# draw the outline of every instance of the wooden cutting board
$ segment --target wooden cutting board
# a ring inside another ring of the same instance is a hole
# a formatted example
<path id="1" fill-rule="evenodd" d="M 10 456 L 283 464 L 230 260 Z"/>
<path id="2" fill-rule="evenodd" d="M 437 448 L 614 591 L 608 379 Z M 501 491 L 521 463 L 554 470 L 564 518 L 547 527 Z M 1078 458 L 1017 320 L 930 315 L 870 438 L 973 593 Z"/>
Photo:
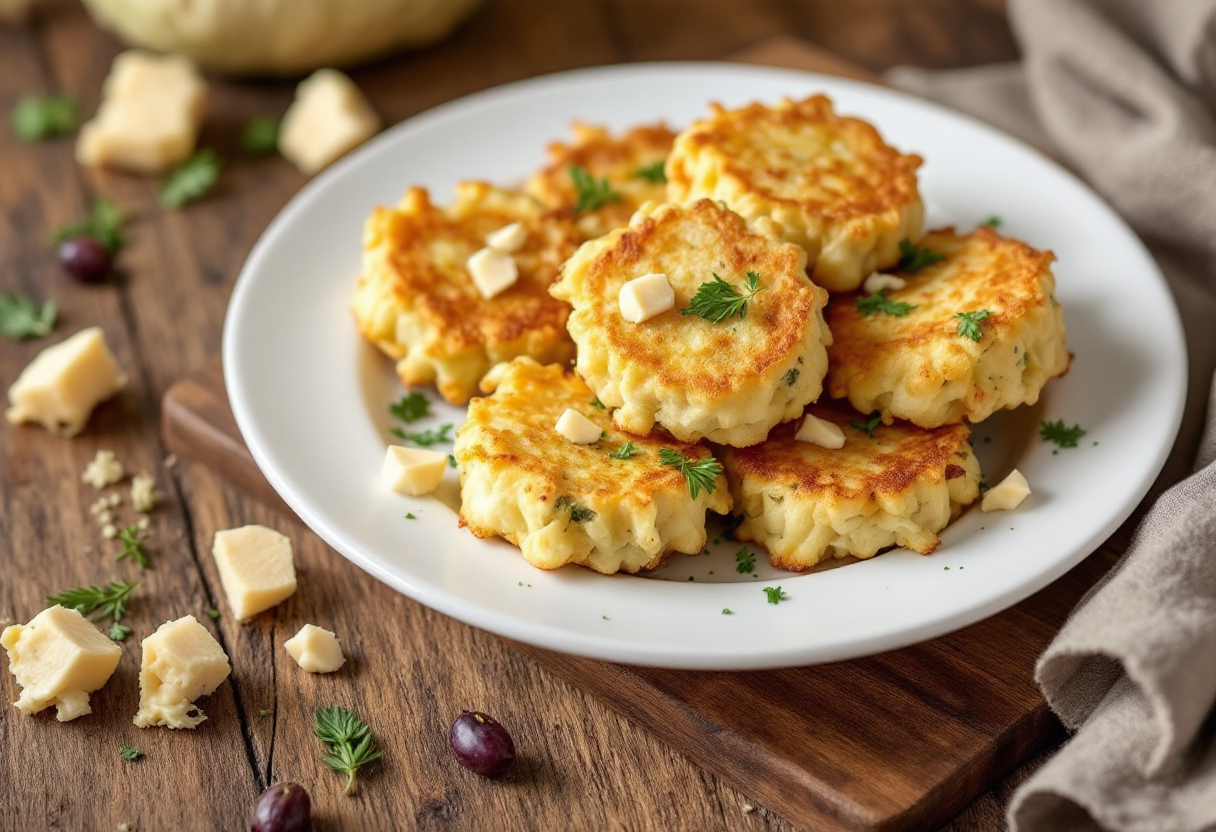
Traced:
<path id="1" fill-rule="evenodd" d="M 775 812 L 814 829 L 877 830 L 931 829 L 941 825 L 1038 749 L 1059 741 L 1064 734 L 1032 681 L 1035 661 L 1081 596 L 1110 568 L 1127 544 L 1129 523 L 1108 543 L 1056 583 L 1004 613 L 943 638 L 883 655 L 825 666 L 739 673 L 674 671 L 616 665 L 515 645 L 521 652 L 643 726 L 705 768 L 736 785 Z M 260 473 L 242 441 L 227 402 L 218 359 L 170 388 L 163 401 L 162 428 L 169 448 L 208 465 L 251 494 L 291 514 Z M 864 78 L 867 74 L 793 39 L 777 39 L 734 58 L 741 61 L 788 66 Z"/>

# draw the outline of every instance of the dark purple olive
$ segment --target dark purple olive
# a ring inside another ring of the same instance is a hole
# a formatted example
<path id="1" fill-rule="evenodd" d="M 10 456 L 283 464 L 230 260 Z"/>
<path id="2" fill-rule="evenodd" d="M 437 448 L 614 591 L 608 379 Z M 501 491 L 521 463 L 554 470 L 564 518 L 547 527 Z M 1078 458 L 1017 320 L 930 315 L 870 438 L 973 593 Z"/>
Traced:
<path id="1" fill-rule="evenodd" d="M 275 784 L 262 793 L 255 802 L 249 821 L 251 832 L 309 832 L 311 828 L 311 802 L 307 791 L 297 783 L 288 782 Z"/>
<path id="2" fill-rule="evenodd" d="M 473 772 L 486 777 L 495 777 L 501 775 L 515 758 L 515 749 L 511 736 L 503 726 L 493 718 L 481 712 L 463 711 L 452 725 L 449 734 L 449 745 L 459 763 Z"/>
<path id="3" fill-rule="evenodd" d="M 104 245 L 95 236 L 83 235 L 65 240 L 58 246 L 57 255 L 61 267 L 69 274 L 81 281 L 91 283 L 100 282 L 105 279 L 112 267 L 111 255 Z"/>

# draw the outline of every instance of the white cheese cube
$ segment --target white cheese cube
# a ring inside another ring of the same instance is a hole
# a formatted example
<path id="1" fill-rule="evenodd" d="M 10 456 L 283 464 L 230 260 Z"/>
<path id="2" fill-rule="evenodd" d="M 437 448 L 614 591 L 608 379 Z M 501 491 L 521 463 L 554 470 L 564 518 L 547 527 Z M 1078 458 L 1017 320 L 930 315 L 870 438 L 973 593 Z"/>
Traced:
<path id="1" fill-rule="evenodd" d="M 420 496 L 433 492 L 441 481 L 448 462 L 447 455 L 439 452 L 396 445 L 390 445 L 387 450 L 381 473 L 381 481 L 384 486 L 399 493 L 409 496 Z"/>
<path id="2" fill-rule="evenodd" d="M 71 437 L 83 429 L 96 405 L 117 393 L 127 382 L 106 344 L 102 329 L 90 326 L 62 342 L 43 349 L 23 371 L 9 389 L 8 398 L 11 406 L 5 413 L 10 423 L 37 422 L 49 430 Z"/>
<path id="3" fill-rule="evenodd" d="M 986 512 L 1000 510 L 1008 511 L 1016 509 L 1031 492 L 1027 480 L 1018 470 L 1015 469 L 997 485 L 989 489 L 984 495 L 981 502 L 981 511 Z"/>
<path id="4" fill-rule="evenodd" d="M 140 701 L 134 724 L 139 727 L 163 726 L 176 729 L 194 728 L 207 718 L 193 701 L 212 692 L 229 676 L 230 668 L 228 657 L 209 631 L 192 616 L 188 615 L 180 619 L 162 624 L 157 631 L 143 640 L 140 677 Z"/>
<path id="5" fill-rule="evenodd" d="M 519 250 L 527 240 L 527 233 L 522 224 L 515 222 L 507 225 L 489 234 L 486 238 L 486 243 L 489 248 L 505 253 L 513 253 Z"/>
<path id="6" fill-rule="evenodd" d="M 286 112 L 282 121 L 278 146 L 281 153 L 306 175 L 315 174 L 377 133 L 382 123 L 361 91 L 349 77 L 335 69 L 320 69 L 298 85 L 293 102 Z"/>
<path id="7" fill-rule="evenodd" d="M 897 276 L 878 272 L 874 272 L 864 281 L 863 286 L 864 291 L 870 294 L 875 294 L 884 290 L 899 290 L 905 288 L 907 284 L 906 280 Z"/>
<path id="8" fill-rule="evenodd" d="M 566 409 L 556 424 L 555 428 L 557 432 L 570 441 L 579 444 L 592 444 L 602 437 L 603 431 L 599 426 L 583 415 L 572 409 Z"/>
<path id="9" fill-rule="evenodd" d="M 488 301 L 516 283 L 518 279 L 517 266 L 512 256 L 490 248 L 483 248 L 471 255 L 466 262 L 466 267 L 473 282 L 479 293 Z"/>
<path id="10" fill-rule="evenodd" d="M 258 525 L 249 525 L 239 528 L 217 532 L 214 538 L 213 553 L 226 598 L 236 620 L 243 621 L 280 603 L 296 592 L 296 579 L 290 542 L 287 537 L 271 529 Z"/>
<path id="11" fill-rule="evenodd" d="M 152 511 L 155 506 L 158 495 L 155 478 L 147 474 L 138 474 L 133 477 L 130 488 L 132 507 L 136 512 L 147 514 Z"/>
<path id="12" fill-rule="evenodd" d="M 102 100 L 95 117 L 81 127 L 76 146 L 77 160 L 84 165 L 98 165 L 151 174 L 164 172 L 188 158 L 194 150 L 206 103 L 206 84 L 192 63 L 184 57 L 171 55 L 160 56 L 132 49 L 117 56 L 102 88 Z"/>
<path id="13" fill-rule="evenodd" d="M 333 632 L 306 623 L 295 636 L 285 642 L 286 650 L 303 670 L 313 673 L 330 673 L 336 671 L 344 664 L 345 659 L 336 636 Z"/>
<path id="14" fill-rule="evenodd" d="M 806 442 L 833 450 L 842 448 L 846 442 L 842 429 L 834 423 L 820 419 L 812 414 L 807 413 L 795 436 L 796 440 Z"/>
<path id="15" fill-rule="evenodd" d="M 99 490 L 122 479 L 125 473 L 122 463 L 118 460 L 112 450 L 99 449 L 96 453 L 94 459 L 89 462 L 81 476 L 81 480 Z"/>
<path id="16" fill-rule="evenodd" d="M 675 303 L 675 295 L 666 275 L 661 273 L 652 273 L 631 280 L 624 284 L 619 293 L 618 302 L 622 318 L 631 323 L 641 323 L 674 307 Z"/>
<path id="17" fill-rule="evenodd" d="M 121 648 L 100 632 L 77 611 L 55 605 L 39 613 L 28 624 L 8 626 L 0 636 L 0 643 L 8 652 L 10 669 L 22 691 L 14 705 L 24 713 L 34 714 L 52 705 L 57 707 L 57 720 L 65 722 L 90 713 L 89 694 L 101 688 L 115 671 L 121 655 Z"/>

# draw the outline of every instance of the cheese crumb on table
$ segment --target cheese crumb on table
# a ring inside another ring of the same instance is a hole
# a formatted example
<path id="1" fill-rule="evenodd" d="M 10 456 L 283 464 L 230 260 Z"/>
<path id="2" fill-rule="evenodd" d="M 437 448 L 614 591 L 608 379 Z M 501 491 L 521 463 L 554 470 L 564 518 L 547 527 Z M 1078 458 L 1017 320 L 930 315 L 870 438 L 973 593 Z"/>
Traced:
<path id="1" fill-rule="evenodd" d="M 126 475 L 122 464 L 112 450 L 101 449 L 96 452 L 94 459 L 88 463 L 81 477 L 82 482 L 91 485 L 96 489 L 100 490 L 111 484 L 118 482 Z"/>
<path id="2" fill-rule="evenodd" d="M 294 99 L 283 119 L 278 146 L 281 153 L 306 175 L 315 174 L 380 131 L 381 121 L 364 95 L 349 77 L 335 69 L 320 69 L 299 84 Z"/>
<path id="3" fill-rule="evenodd" d="M 207 718 L 193 701 L 212 692 L 229 676 L 230 668 L 228 657 L 209 631 L 192 616 L 188 616 L 162 624 L 157 631 L 143 640 L 140 677 L 140 701 L 134 724 L 139 727 L 163 726 L 175 729 L 193 729 Z"/>
<path id="4" fill-rule="evenodd" d="M 384 486 L 399 493 L 409 496 L 421 496 L 434 491 L 441 481 L 447 465 L 447 455 L 443 453 L 397 445 L 391 445 L 387 448 L 385 459 L 381 469 L 381 481 Z"/>
<path id="5" fill-rule="evenodd" d="M 116 394 L 127 383 L 106 343 L 100 327 L 89 327 L 62 342 L 43 349 L 22 372 L 8 390 L 8 398 L 11 406 L 5 413 L 10 423 L 37 422 L 48 430 L 67 436 L 74 436 L 83 429 L 96 405 Z"/>
<path id="6" fill-rule="evenodd" d="M 132 480 L 131 485 L 131 500 L 133 509 L 137 512 L 146 514 L 152 511 L 155 506 L 158 495 L 155 478 L 146 474 L 136 474 Z"/>
<path id="7" fill-rule="evenodd" d="M 101 688 L 114 672 L 121 656 L 121 648 L 99 631 L 76 610 L 55 606 L 42 611 L 27 624 L 8 626 L 0 636 L 0 643 L 8 652 L 10 669 L 22 691 L 14 706 L 29 715 L 53 705 L 57 707 L 57 720 L 65 722 L 90 713 L 89 694 Z"/>
<path id="8" fill-rule="evenodd" d="M 313 673 L 329 673 L 337 670 L 346 662 L 338 640 L 334 633 L 311 624 L 305 624 L 297 634 L 285 642 L 286 650 L 303 670 Z"/>
<path id="9" fill-rule="evenodd" d="M 665 273 L 651 273 L 626 282 L 621 288 L 618 297 L 618 304 L 622 317 L 628 322 L 638 324 L 673 308 L 675 304 L 675 294 Z"/>
<path id="10" fill-rule="evenodd" d="M 280 603 L 296 592 L 296 578 L 290 540 L 279 532 L 259 525 L 248 525 L 238 528 L 217 532 L 214 537 L 213 554 L 226 598 L 236 620 L 243 621 Z"/>
<path id="11" fill-rule="evenodd" d="M 83 165 L 112 167 L 140 173 L 154 174 L 166 171 L 188 158 L 194 150 L 206 103 L 206 84 L 194 65 L 185 57 L 169 55 L 161 56 L 138 50 L 131 50 L 117 55 L 102 88 L 102 100 L 95 117 L 81 127 L 76 148 L 76 159 Z"/>
<path id="12" fill-rule="evenodd" d="M 989 489 L 984 495 L 981 502 L 981 510 L 985 512 L 1000 510 L 1010 511 L 1017 508 L 1031 492 L 1027 480 L 1018 470 L 1014 469 L 997 485 Z"/>

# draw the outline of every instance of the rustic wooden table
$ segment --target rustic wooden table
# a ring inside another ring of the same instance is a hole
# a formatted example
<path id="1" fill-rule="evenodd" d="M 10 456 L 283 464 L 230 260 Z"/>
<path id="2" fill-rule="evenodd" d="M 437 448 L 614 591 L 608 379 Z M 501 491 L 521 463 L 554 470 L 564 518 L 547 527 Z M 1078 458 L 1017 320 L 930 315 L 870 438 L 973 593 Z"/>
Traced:
<path id="1" fill-rule="evenodd" d="M 96 412 L 85 433 L 69 441 L 31 427 L 0 427 L 0 625 L 27 620 L 44 606 L 43 597 L 71 586 L 140 579 L 126 622 L 134 628 L 114 679 L 93 698 L 94 715 L 66 724 L 0 707 L 0 748 L 8 775 L 0 779 L 0 829 L 240 829 L 256 795 L 272 781 L 299 780 L 313 795 L 318 829 L 794 829 L 798 818 L 779 818 L 691 763 L 639 728 L 489 635 L 443 617 L 387 589 L 339 557 L 293 519 L 256 503 L 197 463 L 168 467 L 158 430 L 160 400 L 168 387 L 218 353 L 225 306 L 241 263 L 264 226 L 306 180 L 282 159 L 243 160 L 236 139 L 249 116 L 282 113 L 292 96 L 292 82 L 213 82 L 202 143 L 230 159 L 213 195 L 178 212 L 162 209 L 151 180 L 78 168 L 70 138 L 28 145 L 0 126 L 0 288 L 59 302 L 58 336 L 98 323 L 131 377 L 126 391 Z M 644 60 L 721 58 L 781 34 L 803 37 L 874 71 L 902 62 L 945 67 L 1008 59 L 1016 54 L 1000 0 L 756 0 L 705 4 L 691 0 L 490 0 L 472 21 L 438 47 L 382 61 L 352 73 L 389 125 L 455 97 L 500 83 L 580 66 Z M 90 114 L 119 43 L 95 28 L 77 4 L 50 2 L 28 29 L 0 29 L 0 113 L 30 92 L 71 91 Z M 190 613 L 211 627 L 233 660 L 231 680 L 200 703 L 210 719 L 196 731 L 141 730 L 130 724 L 138 701 L 139 641 L 163 621 Z M 240 626 L 226 614 L 212 622 L 207 609 L 225 609 L 210 549 L 214 531 L 249 523 L 262 523 L 288 533 L 295 548 L 301 590 L 277 610 Z M 99 448 L 113 449 L 130 471 L 154 473 L 164 497 L 152 516 L 149 571 L 112 559 L 116 544 L 103 539 L 89 508 L 97 494 L 79 475 Z M 56 227 L 84 216 L 95 195 L 106 195 L 133 215 L 117 278 L 103 286 L 80 286 L 60 271 L 47 244 Z M 386 752 L 356 797 L 343 798 L 340 778 L 321 767 L 307 714 L 325 704 L 346 704 L 371 722 Z M 521 754 L 512 777 L 488 783 L 459 768 L 446 749 L 446 726 L 464 708 L 488 710 L 511 728 Z M 307 621 L 340 632 L 350 661 L 339 675 L 311 677 L 288 663 L 280 643 Z M 955 830 L 991 829 L 1008 789 L 985 796 L 952 823 Z M 0 345 L 0 380 L 6 386 L 46 342 L 36 340 Z M 138 763 L 122 763 L 118 748 L 130 742 L 147 753 Z M 0 696 L 7 704 L 18 695 L 11 675 L 2 673 Z"/>

